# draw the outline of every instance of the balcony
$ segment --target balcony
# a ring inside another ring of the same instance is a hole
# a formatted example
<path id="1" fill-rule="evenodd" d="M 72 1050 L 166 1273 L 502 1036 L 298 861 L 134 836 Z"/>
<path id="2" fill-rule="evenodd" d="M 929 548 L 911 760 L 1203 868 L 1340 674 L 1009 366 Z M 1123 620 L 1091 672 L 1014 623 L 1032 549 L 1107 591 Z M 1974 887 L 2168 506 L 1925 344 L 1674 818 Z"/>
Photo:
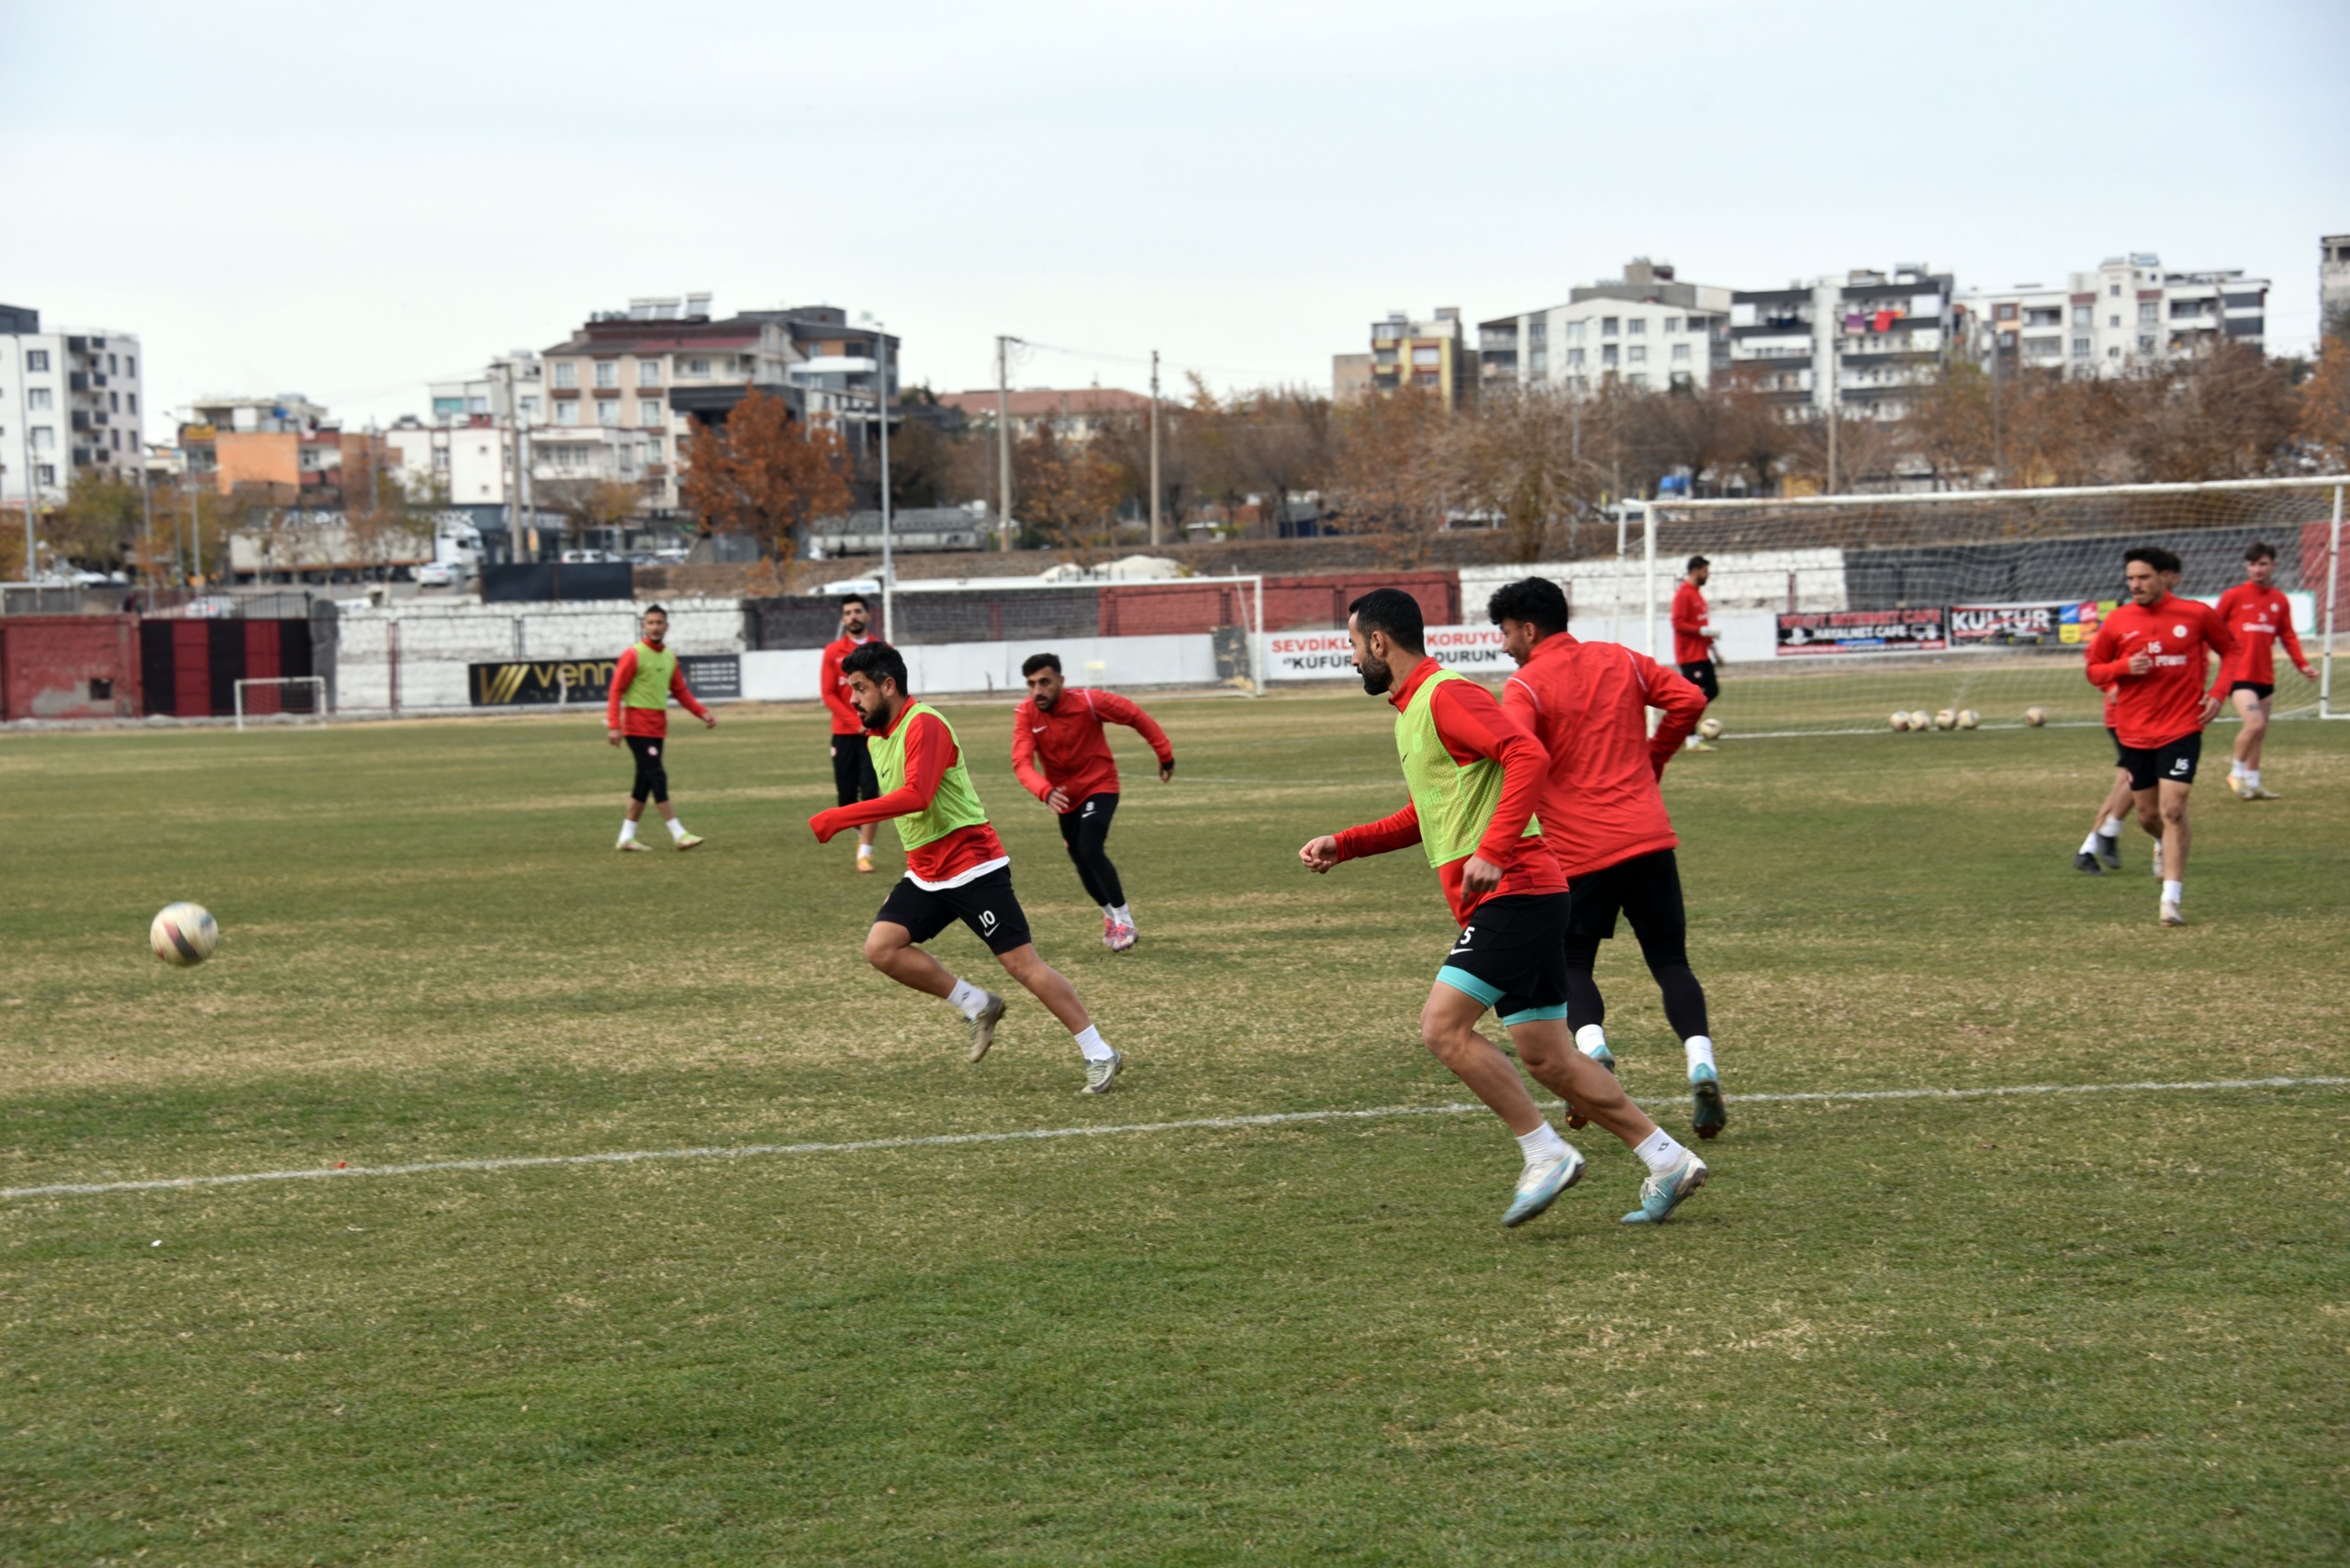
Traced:
<path id="1" fill-rule="evenodd" d="M 90 389 L 92 384 L 89 373 L 74 371 L 68 374 L 68 389 L 73 392 L 84 392 Z"/>
<path id="2" fill-rule="evenodd" d="M 71 428 L 77 431 L 87 431 L 91 427 L 91 417 L 88 412 L 76 409 L 70 414 Z"/>

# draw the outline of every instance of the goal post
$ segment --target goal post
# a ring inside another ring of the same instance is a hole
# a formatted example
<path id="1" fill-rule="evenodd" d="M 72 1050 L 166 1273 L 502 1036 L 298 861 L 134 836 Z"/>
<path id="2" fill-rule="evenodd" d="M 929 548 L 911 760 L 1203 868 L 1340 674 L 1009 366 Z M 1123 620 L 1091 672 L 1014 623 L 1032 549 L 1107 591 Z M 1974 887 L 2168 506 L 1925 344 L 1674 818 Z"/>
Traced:
<path id="1" fill-rule="evenodd" d="M 328 714 L 325 679 L 320 676 L 239 678 L 234 683 L 234 706 L 236 728 L 242 733 L 249 720 L 326 724 Z"/>
<path id="2" fill-rule="evenodd" d="M 2104 699 L 2085 678 L 2082 655 L 2105 615 L 2123 600 L 2123 554 L 2133 545 L 2160 545 L 2182 558 L 2179 595 L 2210 603 L 2244 577 L 2245 549 L 2258 542 L 2277 551 L 2276 586 L 2286 594 L 2304 652 L 2322 677 L 2311 683 L 2279 659 L 2275 717 L 2348 717 L 2333 682 L 2348 574 L 2341 569 L 2343 503 L 2350 475 L 2283 479 L 1778 498 L 1657 499 L 1633 511 L 1642 533 L 1613 576 L 1634 602 L 1610 606 L 1636 647 L 1654 637 L 1660 660 L 1671 655 L 1670 596 L 1688 557 L 1704 554 L 1722 692 L 1715 713 L 1735 735 L 1885 730 L 1895 711 L 1976 709 L 1986 727 L 2022 724 L 2035 707 L 2053 724 L 2101 724 Z"/>

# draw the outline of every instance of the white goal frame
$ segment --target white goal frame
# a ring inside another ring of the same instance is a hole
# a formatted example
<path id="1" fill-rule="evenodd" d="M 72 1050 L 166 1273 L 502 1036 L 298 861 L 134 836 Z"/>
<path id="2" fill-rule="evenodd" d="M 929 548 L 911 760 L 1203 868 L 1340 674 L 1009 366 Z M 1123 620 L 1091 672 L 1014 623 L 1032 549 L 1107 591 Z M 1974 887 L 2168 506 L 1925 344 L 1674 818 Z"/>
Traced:
<path id="1" fill-rule="evenodd" d="M 287 712 L 281 709 L 277 714 L 252 715 L 257 723 L 265 718 L 285 718 L 298 723 L 313 721 L 322 727 L 328 722 L 327 693 L 324 677 L 313 676 L 240 678 L 234 682 L 235 727 L 241 733 L 247 728 L 246 691 L 249 687 L 286 687 L 309 686 L 315 689 L 315 704 L 309 713 Z"/>
<path id="2" fill-rule="evenodd" d="M 1627 515 L 1636 512 L 1641 535 L 1639 568 L 1644 576 L 1641 613 L 1643 646 L 1653 657 L 1660 602 L 1655 534 L 1661 522 L 1689 521 L 1746 510 L 1770 510 L 1800 512 L 1841 509 L 2011 502 L 2031 504 L 2072 498 L 2107 498 L 2288 490 L 2330 491 L 2331 507 L 2322 601 L 2317 605 L 2320 673 L 2316 719 L 2350 721 L 2350 706 L 2336 706 L 2333 678 L 2339 638 L 2350 629 L 2337 625 L 2336 607 L 2344 587 L 2343 555 L 2345 490 L 2350 490 L 2350 473 L 2233 480 L 1975 490 L 1958 489 L 1800 497 L 1660 498 L 1619 503 L 1617 556 L 1618 584 L 1635 566 L 1628 552 Z"/>
<path id="3" fill-rule="evenodd" d="M 893 586 L 886 582 L 882 594 L 884 627 L 895 626 L 892 614 L 896 599 L 923 597 L 934 593 L 966 593 L 1013 594 L 1090 588 L 1185 588 L 1214 585 L 1234 585 L 1245 589 L 1242 597 L 1252 611 L 1253 625 L 1245 626 L 1241 644 L 1248 664 L 1247 693 L 1253 698 L 1267 694 L 1268 631 L 1265 624 L 1264 574 L 1229 574 L 1125 580 L 1085 578 L 1065 581 L 1005 580 L 984 577 L 900 579 Z M 829 585 L 818 592 L 831 592 Z"/>

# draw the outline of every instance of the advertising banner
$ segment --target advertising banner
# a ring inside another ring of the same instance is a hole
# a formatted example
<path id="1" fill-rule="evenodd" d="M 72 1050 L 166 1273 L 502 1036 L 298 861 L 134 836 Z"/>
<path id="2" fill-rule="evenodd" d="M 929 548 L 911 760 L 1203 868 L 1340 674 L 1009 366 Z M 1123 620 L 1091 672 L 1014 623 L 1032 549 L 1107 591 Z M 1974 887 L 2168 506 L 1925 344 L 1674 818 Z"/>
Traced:
<path id="1" fill-rule="evenodd" d="M 2024 601 L 1952 606 L 1949 634 L 1953 647 L 2038 647 L 2071 649 L 2087 644 L 2119 601 L 2109 600 Z"/>
<path id="2" fill-rule="evenodd" d="M 1356 679 L 1351 642 L 1347 631 L 1275 633 L 1265 637 L 1267 680 L 1282 681 Z M 1494 679 L 1512 672 L 1516 667 L 1503 650 L 1499 629 L 1487 625 L 1426 628 L 1427 653 L 1443 666 L 1480 679 Z"/>
<path id="3" fill-rule="evenodd" d="M 617 658 L 595 660 L 504 661 L 470 664 L 468 687 L 474 707 L 605 702 L 617 662 Z M 679 665 L 689 688 L 703 701 L 737 700 L 742 694 L 741 655 L 679 655 Z"/>
<path id="4" fill-rule="evenodd" d="M 1949 648 L 1946 611 L 1941 607 L 1892 610 L 1786 613 L 1776 615 L 1776 655 L 1782 656 L 1851 655 L 1941 652 Z"/>

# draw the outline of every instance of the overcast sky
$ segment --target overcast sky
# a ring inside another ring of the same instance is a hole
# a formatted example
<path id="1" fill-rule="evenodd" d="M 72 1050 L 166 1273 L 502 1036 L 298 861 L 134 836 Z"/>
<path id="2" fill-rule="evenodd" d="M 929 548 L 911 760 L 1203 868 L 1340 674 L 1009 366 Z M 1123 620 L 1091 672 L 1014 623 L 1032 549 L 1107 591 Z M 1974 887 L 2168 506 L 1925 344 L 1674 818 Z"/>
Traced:
<path id="1" fill-rule="evenodd" d="M 1699 281 L 1757 287 L 1850 267 L 1926 261 L 1969 286 L 2051 280 L 2126 250 L 2154 250 L 2172 267 L 2239 267 L 2272 277 L 2270 349 L 2303 351 L 2316 335 L 2316 237 L 2350 230 L 2350 6 L 2340 0 L 1980 0 L 1964 6 L 1834 0 L 1570 0 L 1546 5 L 1236 0 L 1106 4 L 505 3 L 374 5 L 0 3 L 0 300 L 144 338 L 152 438 L 197 394 L 304 392 L 359 422 L 426 410 L 424 382 L 476 370 L 492 352 L 558 342 L 578 320 L 639 295 L 712 290 L 719 310 L 826 302 L 877 315 L 904 337 L 906 375 L 945 390 L 991 384 L 995 333 L 1097 356 L 1032 350 L 1015 366 L 1017 385 L 1141 384 L 1150 349 L 1220 385 L 1327 380 L 1332 353 L 1359 351 L 1384 312 L 1457 304 L 1471 319 L 1540 307 L 1645 253 Z"/>

